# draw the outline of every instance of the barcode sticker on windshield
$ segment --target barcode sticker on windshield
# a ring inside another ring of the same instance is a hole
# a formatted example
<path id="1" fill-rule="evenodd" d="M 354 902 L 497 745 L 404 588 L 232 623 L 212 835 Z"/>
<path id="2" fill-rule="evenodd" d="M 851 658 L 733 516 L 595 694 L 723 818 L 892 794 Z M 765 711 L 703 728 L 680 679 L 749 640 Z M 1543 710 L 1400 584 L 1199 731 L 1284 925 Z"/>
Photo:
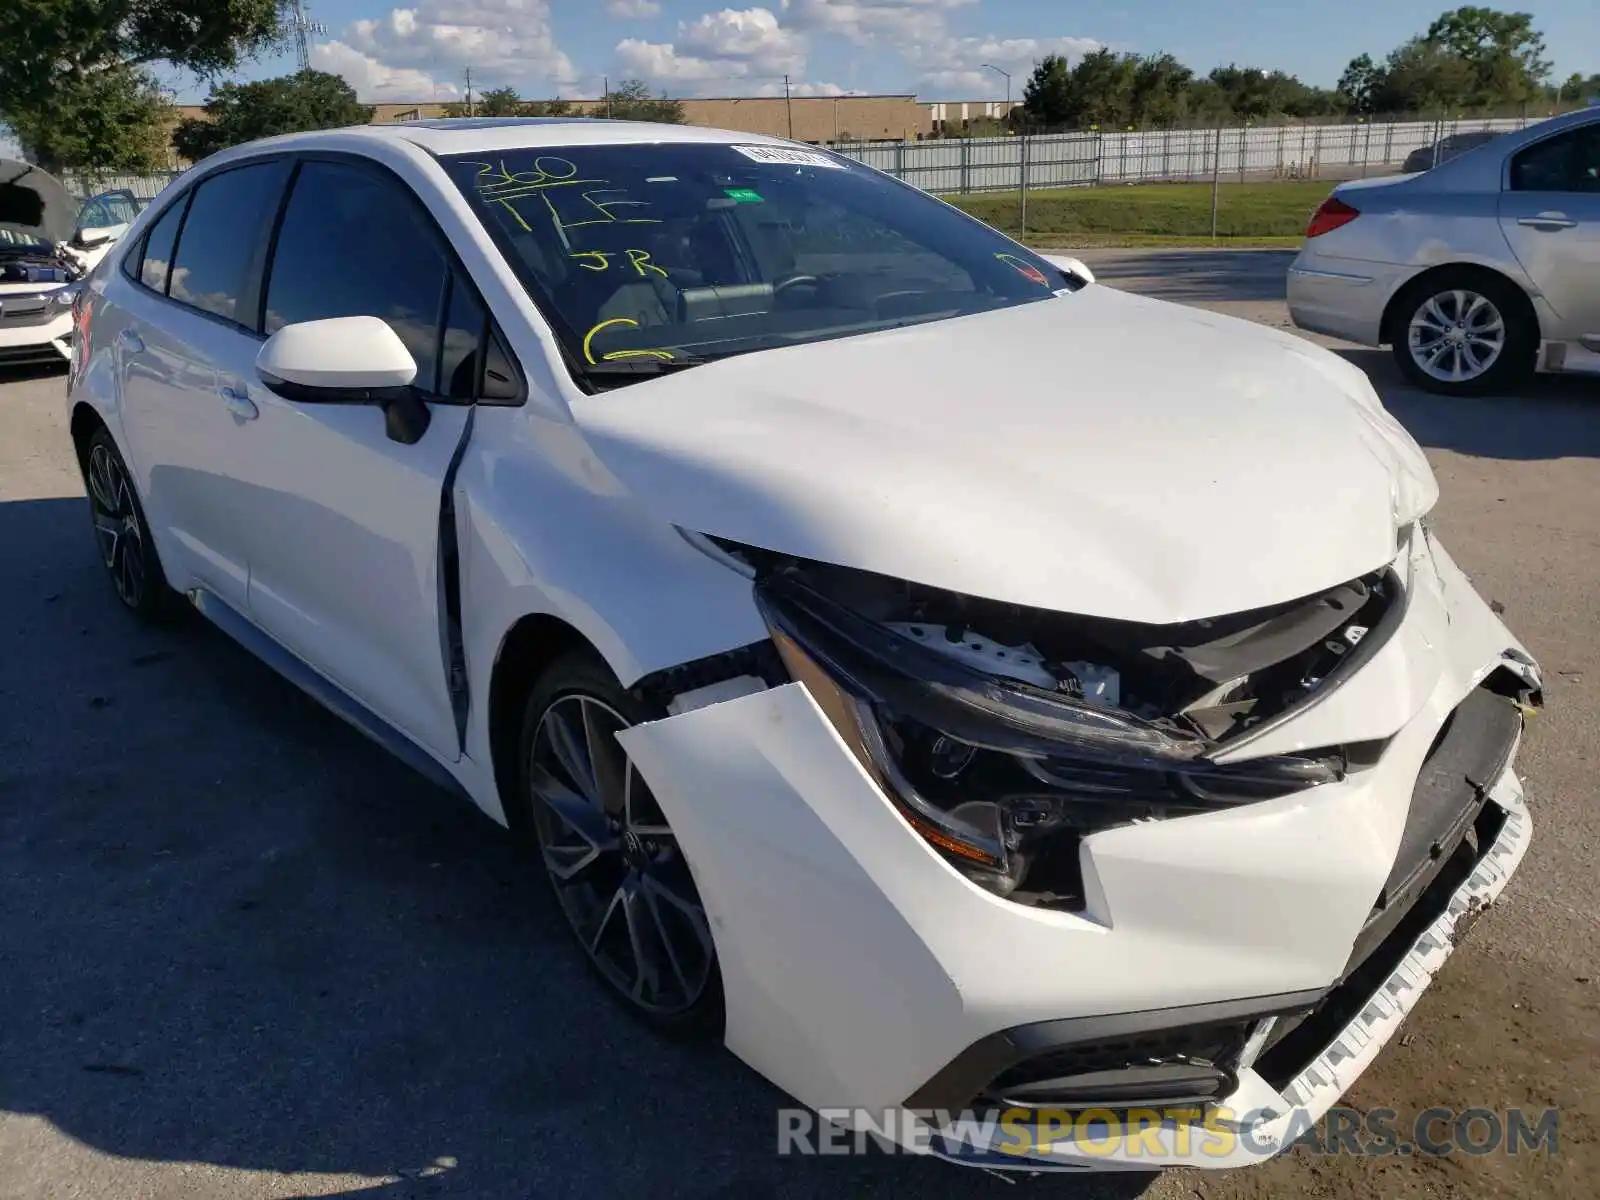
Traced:
<path id="1" fill-rule="evenodd" d="M 819 151 L 764 145 L 735 145 L 731 148 L 753 161 L 767 164 L 817 167 L 831 169 L 847 169 L 844 164 Z"/>

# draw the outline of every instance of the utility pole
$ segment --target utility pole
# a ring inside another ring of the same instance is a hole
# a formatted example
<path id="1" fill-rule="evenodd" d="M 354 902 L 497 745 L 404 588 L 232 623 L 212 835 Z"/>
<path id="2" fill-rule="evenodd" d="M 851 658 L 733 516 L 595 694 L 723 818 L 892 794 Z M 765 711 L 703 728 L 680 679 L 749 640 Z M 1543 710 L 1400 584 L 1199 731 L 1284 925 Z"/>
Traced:
<path id="1" fill-rule="evenodd" d="M 787 126 L 787 137 L 793 141 L 793 124 L 792 103 L 789 74 L 784 74 L 784 80 Z"/>
<path id="2" fill-rule="evenodd" d="M 607 119 L 612 118 L 612 95 L 609 86 L 609 80 L 608 76 L 603 76 L 603 97 L 605 105 L 605 111 Z"/>
<path id="3" fill-rule="evenodd" d="M 465 86 L 466 104 L 468 112 L 467 114 L 470 118 L 475 115 L 472 89 L 471 71 L 469 66 L 465 71 Z"/>
<path id="4" fill-rule="evenodd" d="M 298 71 L 303 74 L 311 69 L 310 54 L 310 36 L 320 34 L 324 35 L 329 31 L 323 23 L 310 20 L 302 0 L 293 0 L 290 15 L 277 26 L 281 34 L 292 36 L 296 47 Z"/>

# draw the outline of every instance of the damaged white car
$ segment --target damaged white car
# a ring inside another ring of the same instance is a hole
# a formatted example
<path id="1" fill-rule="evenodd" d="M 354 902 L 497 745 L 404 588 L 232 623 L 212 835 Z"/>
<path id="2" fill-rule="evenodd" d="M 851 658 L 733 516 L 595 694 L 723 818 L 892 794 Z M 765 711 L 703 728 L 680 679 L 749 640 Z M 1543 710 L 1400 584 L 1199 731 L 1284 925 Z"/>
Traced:
<path id="1" fill-rule="evenodd" d="M 125 190 L 94 197 L 80 210 L 59 180 L 34 165 L 0 157 L 0 367 L 44 363 L 64 364 L 70 358 L 73 327 L 71 308 L 78 285 L 137 214 L 137 202 Z"/>
<path id="2" fill-rule="evenodd" d="M 1026 1151 L 940 1135 L 954 1114 L 1159 1110 L 1248 1128 L 1258 1149 L 1329 1106 L 1380 1051 L 1475 913 L 1499 893 L 1527 847 L 1531 826 L 1513 763 L 1525 715 L 1541 702 L 1539 671 L 1427 528 L 1437 489 L 1425 458 L 1355 367 L 1293 336 L 1096 286 L 1080 263 L 1039 256 L 919 191 L 825 151 L 745 134 L 616 122 L 458 120 L 297 135 L 230 150 L 200 165 L 139 218 L 80 298 L 69 404 L 98 544 L 123 604 L 153 615 L 179 595 L 349 721 L 531 840 L 583 952 L 620 1000 L 657 1027 L 709 1033 L 806 1106 L 901 1117 L 896 1134 L 959 1161 L 1034 1170 L 1121 1162 L 1061 1137 Z M 1200 1152 L 1176 1115 L 1160 1124 L 1165 1164 L 1234 1165 L 1251 1154 Z"/>

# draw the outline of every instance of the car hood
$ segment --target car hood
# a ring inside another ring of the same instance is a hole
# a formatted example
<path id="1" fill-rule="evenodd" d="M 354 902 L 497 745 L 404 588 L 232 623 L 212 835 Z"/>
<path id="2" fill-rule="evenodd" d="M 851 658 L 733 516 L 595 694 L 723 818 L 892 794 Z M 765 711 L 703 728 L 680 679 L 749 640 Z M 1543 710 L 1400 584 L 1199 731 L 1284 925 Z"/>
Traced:
<path id="1" fill-rule="evenodd" d="M 736 357 L 574 401 L 574 416 L 601 461 L 654 513 L 684 528 L 803 557 L 1021 605 L 1150 623 L 1189 621 L 1298 598 L 1379 568 L 1397 553 L 1397 529 L 1431 508 L 1438 491 L 1425 457 L 1379 402 L 1360 370 L 1297 337 L 1238 320 L 1091 285 L 1073 293 L 995 312 Z"/>
<path id="2" fill-rule="evenodd" d="M 69 240 L 75 228 L 77 207 L 61 182 L 38 167 L 16 160 L 0 158 L 0 225 L 19 230 L 58 244 Z"/>

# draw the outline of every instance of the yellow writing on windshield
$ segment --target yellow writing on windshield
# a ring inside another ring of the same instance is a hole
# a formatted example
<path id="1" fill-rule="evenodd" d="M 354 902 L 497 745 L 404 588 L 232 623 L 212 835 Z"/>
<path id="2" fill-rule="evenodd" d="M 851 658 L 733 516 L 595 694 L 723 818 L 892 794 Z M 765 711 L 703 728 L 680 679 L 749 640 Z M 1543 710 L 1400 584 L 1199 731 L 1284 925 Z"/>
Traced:
<path id="1" fill-rule="evenodd" d="M 660 349 L 624 349 L 603 354 L 599 360 L 594 357 L 591 346 L 592 340 L 602 330 L 612 326 L 639 327 L 639 322 L 631 318 L 619 317 L 602 321 L 593 326 L 584 337 L 582 341 L 582 348 L 585 359 L 589 364 L 594 365 L 601 361 L 613 361 L 632 358 L 653 358 L 665 361 L 672 361 L 674 357 L 670 352 Z"/>
<path id="2" fill-rule="evenodd" d="M 558 235 L 566 242 L 565 231 L 588 226 L 611 224 L 661 224 L 658 219 L 613 211 L 649 207 L 649 201 L 630 199 L 626 190 L 612 186 L 607 178 L 580 177 L 578 165 L 557 155 L 534 158 L 531 169 L 512 172 L 503 161 L 470 163 L 477 168 L 476 187 L 483 201 L 501 206 L 525 232 L 533 232 L 526 215 L 515 203 L 535 196 L 541 200 Z M 587 185 L 587 189 L 580 192 L 565 190 Z M 556 197 L 563 197 L 559 208 Z"/>

